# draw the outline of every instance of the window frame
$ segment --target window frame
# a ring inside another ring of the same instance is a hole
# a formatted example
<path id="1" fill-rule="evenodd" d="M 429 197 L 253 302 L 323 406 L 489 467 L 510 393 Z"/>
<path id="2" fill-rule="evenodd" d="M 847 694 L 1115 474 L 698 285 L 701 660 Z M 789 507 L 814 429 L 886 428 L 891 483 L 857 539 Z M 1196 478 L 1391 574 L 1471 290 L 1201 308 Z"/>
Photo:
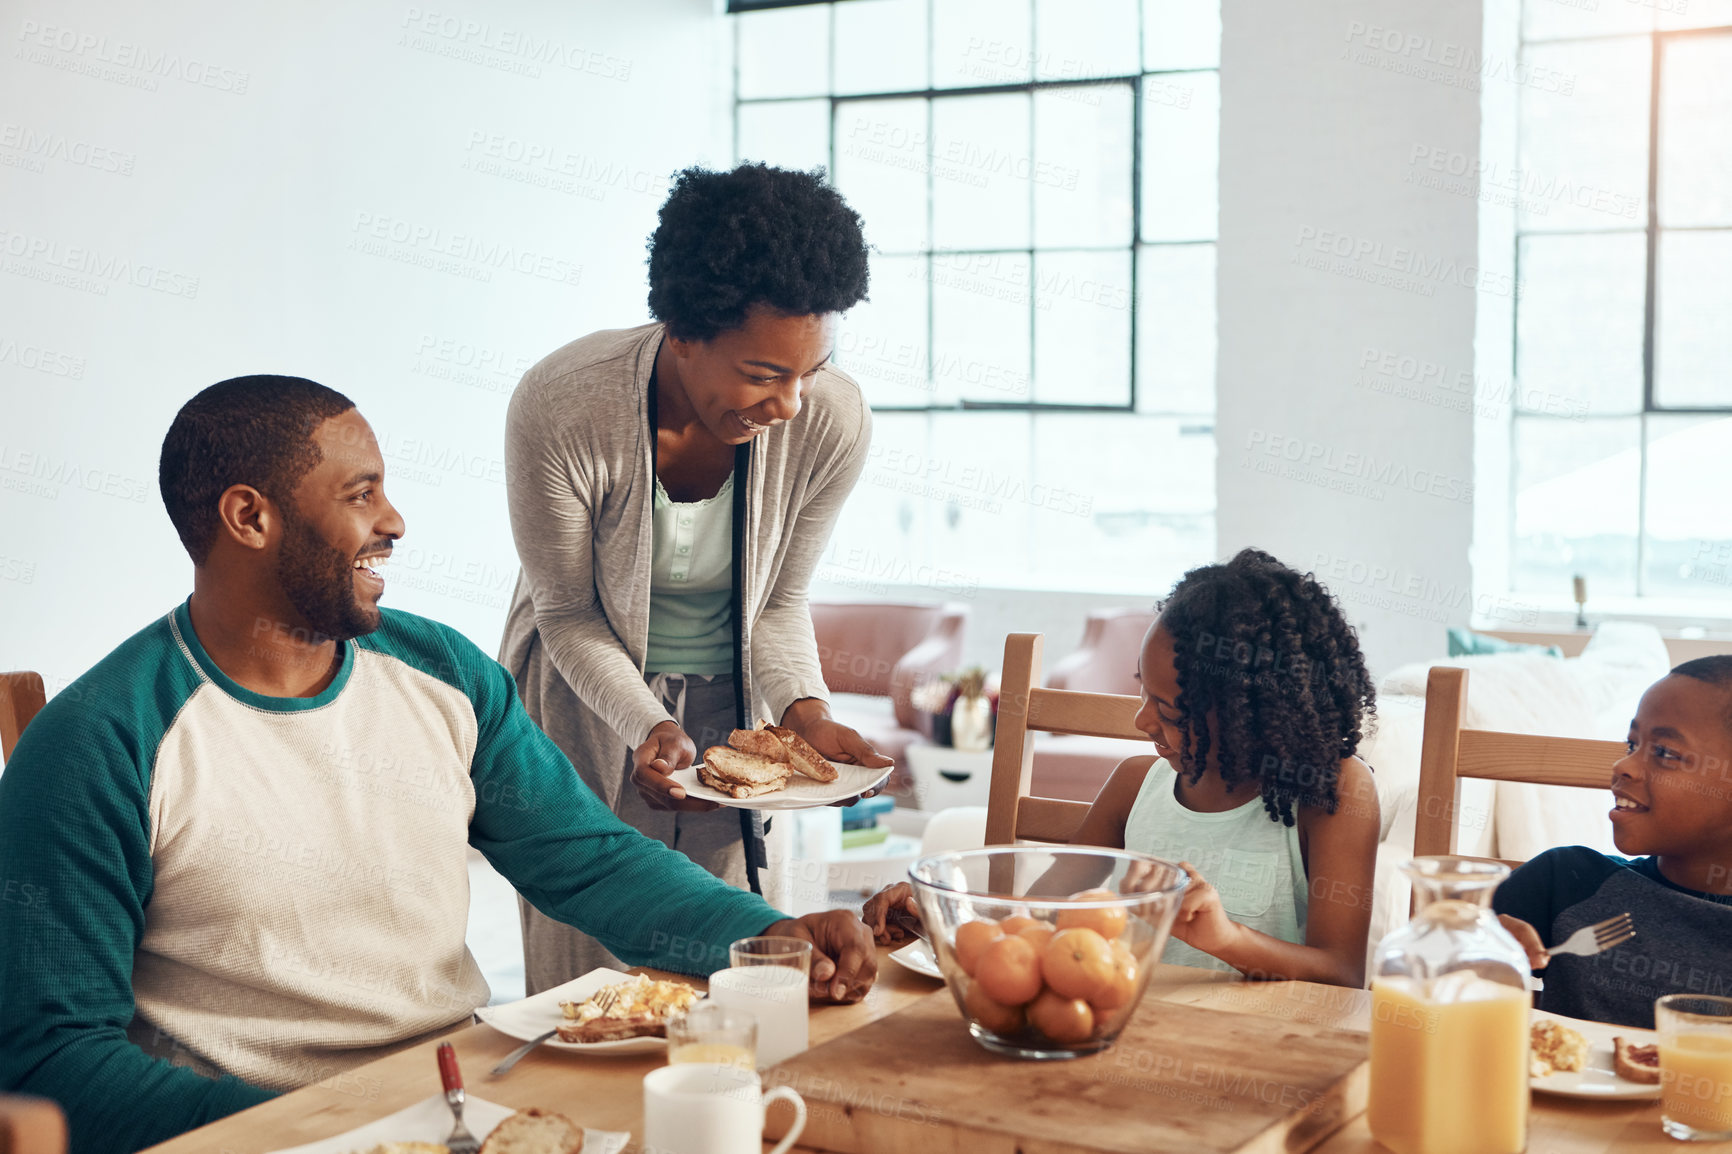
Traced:
<path id="1" fill-rule="evenodd" d="M 826 31 L 832 91 L 824 95 L 742 98 L 740 94 L 741 37 L 736 33 L 733 42 L 732 156 L 739 157 L 741 106 L 825 101 L 829 104 L 827 169 L 836 172 L 838 116 L 847 104 L 916 98 L 926 103 L 926 182 L 927 245 L 919 250 L 882 251 L 879 256 L 926 259 L 928 288 L 923 348 L 934 349 L 934 298 L 931 261 L 937 256 L 1025 256 L 1034 270 L 1038 255 L 1058 253 L 1127 253 L 1129 260 L 1130 315 L 1126 400 L 1121 404 L 959 398 L 949 403 L 873 404 L 875 413 L 953 413 L 958 411 L 1125 414 L 1155 418 L 1206 420 L 1212 429 L 1216 407 L 1212 399 L 1208 414 L 1191 409 L 1139 409 L 1139 347 L 1140 259 L 1143 249 L 1218 246 L 1218 234 L 1205 239 L 1147 241 L 1143 239 L 1143 147 L 1145 83 L 1148 78 L 1213 73 L 1218 77 L 1220 67 L 1143 70 L 1145 5 L 1136 3 L 1138 71 L 1134 73 L 938 88 L 931 85 L 936 63 L 935 0 L 926 2 L 927 42 L 927 88 L 835 94 L 836 30 L 834 7 L 849 0 L 729 0 L 728 13 L 741 14 L 785 7 L 824 6 L 830 10 Z M 1029 246 L 992 248 L 945 247 L 932 244 L 934 101 L 957 97 L 1028 94 L 1029 98 L 1029 146 L 1032 159 L 1035 148 L 1033 95 L 1042 91 L 1128 85 L 1132 100 L 1130 155 L 1131 238 L 1127 245 L 1036 245 L 1031 221 Z M 1040 303 L 1038 285 L 1031 282 L 1029 293 L 1028 349 L 1031 380 L 1035 368 Z M 1038 0 L 1029 4 L 1029 53 L 1038 60 Z M 927 381 L 934 380 L 929 362 Z"/>

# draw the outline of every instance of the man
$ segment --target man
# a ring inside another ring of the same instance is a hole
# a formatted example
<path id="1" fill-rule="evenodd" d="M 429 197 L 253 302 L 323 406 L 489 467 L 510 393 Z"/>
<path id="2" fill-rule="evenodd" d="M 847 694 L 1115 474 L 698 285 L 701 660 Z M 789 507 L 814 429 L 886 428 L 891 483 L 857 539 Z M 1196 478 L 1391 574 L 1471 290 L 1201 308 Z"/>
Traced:
<path id="1" fill-rule="evenodd" d="M 405 524 L 384 494 L 382 459 L 369 426 L 342 395 L 305 379 L 255 375 L 223 382 L 200 393 L 179 412 L 163 444 L 159 482 L 171 518 L 196 567 L 192 597 L 116 649 L 36 717 L 0 778 L 0 875 L 23 900 L 0 901 L 0 1088 L 49 1096 L 66 1109 L 76 1152 L 134 1150 L 464 1023 L 489 992 L 465 944 L 468 846 L 475 846 L 541 911 L 580 927 L 629 962 L 704 973 L 725 963 L 729 941 L 766 932 L 814 941 L 814 995 L 845 1001 L 862 997 L 876 973 L 867 930 L 846 911 L 791 920 L 615 819 L 521 708 L 508 673 L 452 629 L 379 606 L 385 564 Z"/>

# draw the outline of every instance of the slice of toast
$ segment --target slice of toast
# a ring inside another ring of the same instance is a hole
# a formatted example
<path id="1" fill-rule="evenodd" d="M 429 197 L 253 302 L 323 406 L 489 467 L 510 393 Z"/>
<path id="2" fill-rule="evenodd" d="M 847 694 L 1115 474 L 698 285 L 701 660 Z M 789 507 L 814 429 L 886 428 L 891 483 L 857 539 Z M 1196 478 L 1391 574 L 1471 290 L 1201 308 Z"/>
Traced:
<path id="1" fill-rule="evenodd" d="M 584 1145 L 584 1130 L 562 1114 L 531 1107 L 509 1116 L 492 1131 L 480 1148 L 480 1154 L 580 1154 Z"/>
<path id="2" fill-rule="evenodd" d="M 586 1023 L 566 1022 L 557 1027 L 560 1040 L 569 1043 L 591 1043 L 622 1040 L 628 1038 L 645 1036 L 666 1037 L 666 1021 L 651 1012 L 622 1018 L 596 1018 Z"/>
<path id="3" fill-rule="evenodd" d="M 832 783 L 839 779 L 839 773 L 821 754 L 793 730 L 781 726 L 765 725 L 764 729 L 784 745 L 787 751 L 789 764 L 797 771 L 807 777 L 822 783 Z"/>
<path id="4" fill-rule="evenodd" d="M 1657 1044 L 1639 1045 L 1633 1044 L 1621 1037 L 1613 1037 L 1614 1066 L 1617 1076 L 1628 1081 L 1647 1084 L 1657 1084 L 1661 1078 Z"/>
<path id="5" fill-rule="evenodd" d="M 768 729 L 761 727 L 754 729 L 735 729 L 730 733 L 727 743 L 734 750 L 758 756 L 777 763 L 786 763 L 790 761 L 789 747 Z"/>
<path id="6" fill-rule="evenodd" d="M 714 746 L 705 751 L 704 763 L 697 766 L 698 777 L 704 784 L 738 799 L 744 799 L 784 788 L 792 775 L 792 768 L 786 763 L 780 763 L 724 746 Z"/>

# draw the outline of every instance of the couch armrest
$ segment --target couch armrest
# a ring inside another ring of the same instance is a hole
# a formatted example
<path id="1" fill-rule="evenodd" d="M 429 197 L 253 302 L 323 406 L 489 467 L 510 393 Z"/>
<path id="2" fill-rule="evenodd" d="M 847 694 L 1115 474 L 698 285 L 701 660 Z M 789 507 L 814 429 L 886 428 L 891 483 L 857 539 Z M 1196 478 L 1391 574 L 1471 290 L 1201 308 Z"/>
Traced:
<path id="1" fill-rule="evenodd" d="M 897 661 L 891 672 L 891 698 L 897 723 L 902 727 L 919 731 L 929 737 L 929 719 L 922 717 L 912 704 L 912 692 L 918 684 L 955 669 L 960 662 L 968 610 L 964 607 L 946 606 L 936 626 L 927 637 Z"/>

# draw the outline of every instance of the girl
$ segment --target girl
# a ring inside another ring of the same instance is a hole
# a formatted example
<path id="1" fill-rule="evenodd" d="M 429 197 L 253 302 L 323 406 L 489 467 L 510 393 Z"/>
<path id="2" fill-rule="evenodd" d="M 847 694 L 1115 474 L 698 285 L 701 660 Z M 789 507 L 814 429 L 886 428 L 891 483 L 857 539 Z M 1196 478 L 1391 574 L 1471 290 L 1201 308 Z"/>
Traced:
<path id="1" fill-rule="evenodd" d="M 1374 690 L 1355 637 L 1338 606 L 1312 575 L 1295 572 L 1264 552 L 1247 548 L 1227 563 L 1193 569 L 1177 584 L 1144 640 L 1137 673 L 1142 697 L 1134 724 L 1152 739 L 1159 759 L 1148 767 L 1140 757 L 1122 762 L 1097 796 L 1072 843 L 1132 849 L 1180 862 L 1190 879 L 1162 961 L 1242 972 L 1249 976 L 1362 986 L 1380 816 L 1370 768 L 1354 755 L 1374 706 Z M 917 912 L 906 882 L 873 896 L 862 915 L 883 945 L 905 936 L 895 920 Z"/>

